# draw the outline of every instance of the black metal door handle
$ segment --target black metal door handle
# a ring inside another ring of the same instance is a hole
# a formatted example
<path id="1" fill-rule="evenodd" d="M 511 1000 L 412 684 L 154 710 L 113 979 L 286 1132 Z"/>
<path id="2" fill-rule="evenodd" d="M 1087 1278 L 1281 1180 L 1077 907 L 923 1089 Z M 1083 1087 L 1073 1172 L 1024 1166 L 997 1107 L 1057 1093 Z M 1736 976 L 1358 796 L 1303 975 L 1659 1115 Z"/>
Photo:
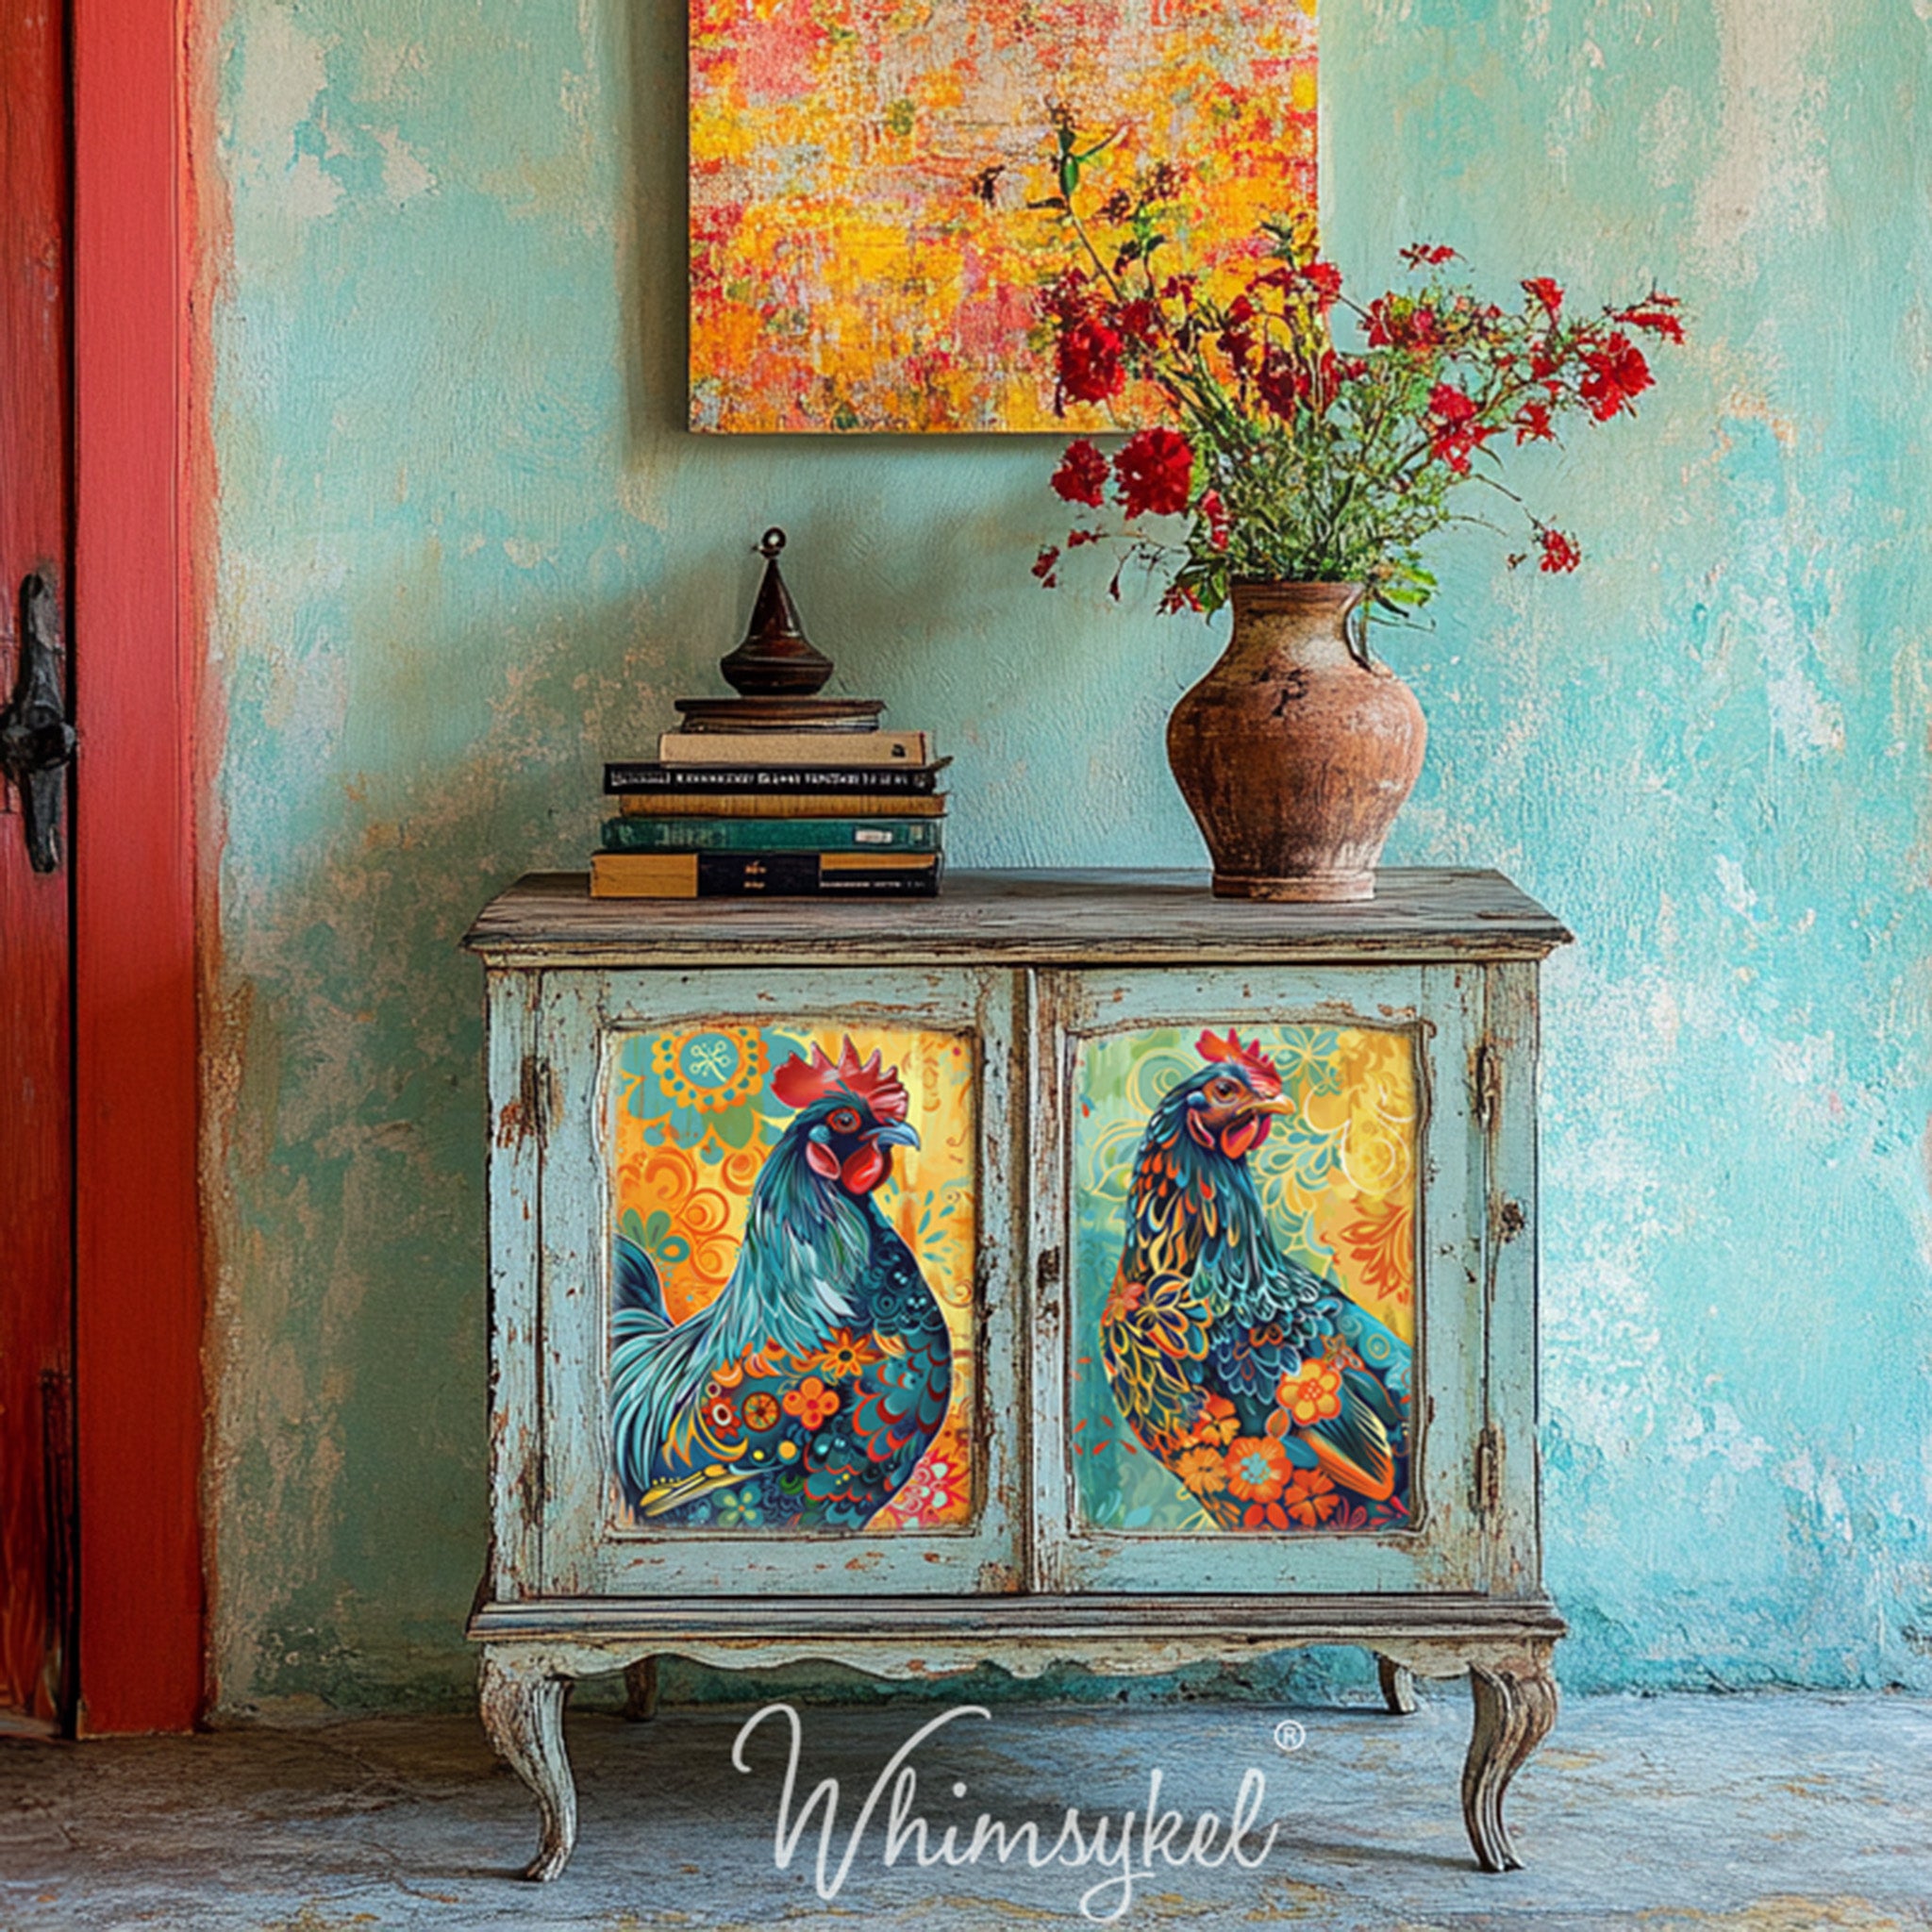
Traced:
<path id="1" fill-rule="evenodd" d="M 20 657 L 13 700 L 0 715 L 0 769 L 12 778 L 22 795 L 30 863 L 37 873 L 52 873 L 60 863 L 59 823 L 64 786 L 64 767 L 74 755 L 78 738 L 66 714 L 59 603 L 50 584 L 37 573 L 24 579 L 20 593 Z"/>

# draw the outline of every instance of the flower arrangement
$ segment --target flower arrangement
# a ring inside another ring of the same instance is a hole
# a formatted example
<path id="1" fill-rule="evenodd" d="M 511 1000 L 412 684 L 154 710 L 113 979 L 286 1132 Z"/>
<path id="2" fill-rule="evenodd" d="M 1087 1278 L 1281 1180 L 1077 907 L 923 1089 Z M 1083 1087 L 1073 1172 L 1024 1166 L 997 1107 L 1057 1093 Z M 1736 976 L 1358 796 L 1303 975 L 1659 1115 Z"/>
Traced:
<path id="1" fill-rule="evenodd" d="M 1449 523 L 1489 521 L 1460 508 L 1463 486 L 1482 484 L 1525 510 L 1530 538 L 1510 567 L 1535 557 L 1543 573 L 1574 571 L 1582 558 L 1574 537 L 1536 517 L 1502 480 L 1501 451 L 1557 438 L 1557 424 L 1574 415 L 1602 425 L 1628 413 L 1654 379 L 1641 341 L 1683 341 L 1677 300 L 1654 291 L 1640 301 L 1578 315 L 1551 277 L 1524 279 L 1521 307 L 1499 307 L 1454 278 L 1455 249 L 1423 243 L 1403 251 L 1411 284 L 1357 303 L 1305 227 L 1264 223 L 1245 288 L 1221 300 L 1165 258 L 1181 176 L 1166 163 L 1083 208 L 1081 187 L 1115 136 L 1086 144 L 1070 113 L 1055 109 L 1052 157 L 1058 191 L 1033 205 L 1062 223 L 1072 258 L 1040 296 L 1057 378 L 1056 407 L 1152 402 L 1167 420 L 1136 429 L 1110 457 L 1087 438 L 1069 444 L 1051 481 L 1060 498 L 1088 510 L 1119 509 L 1126 529 L 1081 524 L 1035 560 L 1034 575 L 1052 588 L 1066 551 L 1113 541 L 1119 556 L 1111 593 L 1132 560 L 1169 574 L 1161 608 L 1213 611 L 1244 581 L 1363 583 L 1372 604 L 1397 610 L 1425 604 L 1436 586 L 1423 560 L 1425 541 Z M 1187 518 L 1186 538 L 1170 543 L 1136 526 L 1145 518 Z M 1353 322 L 1357 341 L 1338 341 L 1339 319 Z"/>

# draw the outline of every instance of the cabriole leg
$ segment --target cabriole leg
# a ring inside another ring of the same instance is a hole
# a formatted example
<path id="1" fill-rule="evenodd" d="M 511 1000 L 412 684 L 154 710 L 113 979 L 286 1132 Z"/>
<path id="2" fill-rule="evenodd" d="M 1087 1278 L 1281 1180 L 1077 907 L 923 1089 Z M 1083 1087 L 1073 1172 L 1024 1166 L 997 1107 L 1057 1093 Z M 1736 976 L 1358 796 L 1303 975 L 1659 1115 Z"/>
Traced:
<path id="1" fill-rule="evenodd" d="M 654 1720 L 658 1711 L 658 1665 L 656 1656 L 637 1660 L 625 1668 L 625 1675 L 626 1690 L 625 1718 L 633 1723 Z"/>
<path id="2" fill-rule="evenodd" d="M 1375 1654 L 1381 1692 L 1389 1712 L 1400 1715 L 1413 1715 L 1418 1709 L 1414 1676 L 1409 1668 L 1388 1657 Z"/>
<path id="3" fill-rule="evenodd" d="M 571 1682 L 510 1653 L 491 1646 L 485 1650 L 480 1671 L 479 1694 L 483 1724 L 493 1749 L 523 1779 L 539 1800 L 541 1826 L 539 1851 L 522 1875 L 545 1882 L 559 1875 L 569 1858 L 576 1837 L 576 1806 L 574 1780 L 565 1747 L 562 1715 Z"/>
<path id="4" fill-rule="evenodd" d="M 1504 1820 L 1503 1805 L 1510 1781 L 1550 1730 L 1557 1710 L 1557 1688 L 1547 1657 L 1516 1657 L 1491 1666 L 1471 1665 L 1470 1674 L 1474 1707 L 1473 1732 L 1461 1783 L 1466 1827 L 1480 1869 L 1491 1873 L 1519 1869 L 1521 1864 Z"/>

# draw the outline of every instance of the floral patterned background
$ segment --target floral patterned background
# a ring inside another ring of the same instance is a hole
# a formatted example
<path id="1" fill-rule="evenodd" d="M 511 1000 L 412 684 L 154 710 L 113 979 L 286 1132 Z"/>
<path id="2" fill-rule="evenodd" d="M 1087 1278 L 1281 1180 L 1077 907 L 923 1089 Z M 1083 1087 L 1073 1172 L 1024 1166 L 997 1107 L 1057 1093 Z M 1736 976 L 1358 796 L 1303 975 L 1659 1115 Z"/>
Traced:
<path id="1" fill-rule="evenodd" d="M 805 1024 L 774 1027 L 721 1019 L 675 1029 L 630 1033 L 616 1051 L 608 1118 L 614 1228 L 652 1257 L 674 1322 L 714 1300 L 731 1276 L 756 1175 L 794 1114 L 770 1091 L 770 1074 L 792 1054 L 808 1058 L 815 1045 L 835 1060 L 849 1036 L 862 1059 L 877 1049 L 908 1091 L 910 1124 L 922 1136 L 919 1149 L 895 1149 L 892 1173 L 877 1192 L 879 1207 L 912 1252 L 945 1314 L 954 1341 L 952 1402 L 940 1433 L 892 1504 L 872 1520 L 872 1529 L 951 1527 L 972 1520 L 977 1474 L 971 1454 L 977 1373 L 974 1282 L 976 1133 L 974 1074 L 969 1036 L 945 1032 Z"/>
<path id="2" fill-rule="evenodd" d="M 1350 1297 L 1412 1346 L 1416 1332 L 1415 1170 L 1418 1120 L 1413 1047 L 1407 1034 L 1391 1030 L 1299 1024 L 1257 1029 L 1252 1039 L 1275 1063 L 1296 1111 L 1274 1120 L 1270 1135 L 1249 1158 L 1250 1170 L 1277 1243 L 1286 1253 L 1338 1280 Z M 1214 1531 L 1214 1525 L 1176 1478 L 1143 1447 L 1119 1415 L 1094 1341 L 1125 1237 L 1125 1206 L 1137 1154 L 1150 1115 L 1167 1090 L 1203 1065 L 1193 1043 L 1199 1029 L 1158 1028 L 1118 1034 L 1083 1043 L 1075 1076 L 1074 1316 L 1075 1345 L 1071 1410 L 1073 1462 L 1080 1514 L 1091 1525 L 1109 1529 Z"/>

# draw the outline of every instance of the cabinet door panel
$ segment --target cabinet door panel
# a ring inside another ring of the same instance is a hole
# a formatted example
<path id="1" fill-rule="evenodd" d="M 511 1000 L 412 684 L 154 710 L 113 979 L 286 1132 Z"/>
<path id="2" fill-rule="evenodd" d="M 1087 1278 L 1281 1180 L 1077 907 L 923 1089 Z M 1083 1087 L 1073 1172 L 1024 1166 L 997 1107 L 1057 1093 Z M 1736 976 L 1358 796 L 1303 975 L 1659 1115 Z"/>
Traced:
<path id="1" fill-rule="evenodd" d="M 789 970 L 764 974 L 579 973 L 548 976 L 541 1023 L 553 1097 L 542 1150 L 543 1590 L 571 1595 L 770 1591 L 965 1591 L 1015 1588 L 1014 1432 L 987 1425 L 1013 1409 L 1015 1246 L 1007 1148 L 1016 1045 L 1010 974 L 902 971 L 832 974 Z"/>
<path id="2" fill-rule="evenodd" d="M 1476 1137 L 1471 1131 L 1468 1065 L 1482 992 L 1479 973 L 1413 968 L 1043 975 L 1035 1099 L 1056 1138 L 1035 1227 L 1054 1301 L 1057 1364 L 1037 1374 L 1043 1420 L 1037 1482 L 1040 1574 L 1061 1589 L 1375 1591 L 1477 1587 L 1483 1556 L 1471 1480 L 1482 1410 L 1483 1343 Z"/>

